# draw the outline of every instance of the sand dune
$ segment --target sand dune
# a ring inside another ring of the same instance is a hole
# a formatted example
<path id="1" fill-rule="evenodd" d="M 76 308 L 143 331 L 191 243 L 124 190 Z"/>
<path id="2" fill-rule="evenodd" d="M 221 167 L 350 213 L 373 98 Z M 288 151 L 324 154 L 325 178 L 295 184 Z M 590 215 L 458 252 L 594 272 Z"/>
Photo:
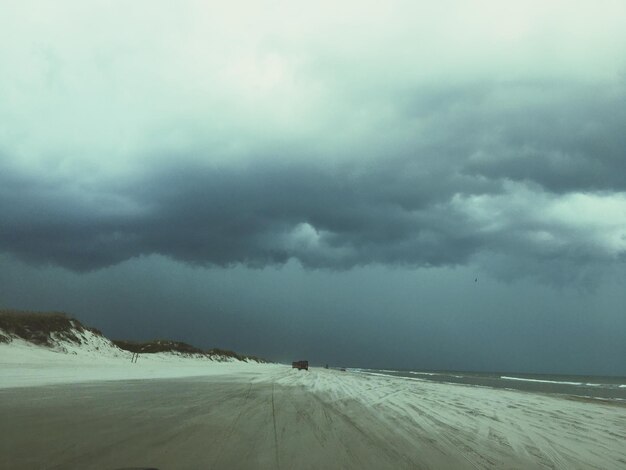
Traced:
<path id="1" fill-rule="evenodd" d="M 70 469 L 148 467 L 163 469 L 253 469 L 344 468 L 365 469 L 428 468 L 439 469 L 506 468 L 620 469 L 626 467 L 626 407 L 621 404 L 585 401 L 523 392 L 455 385 L 313 368 L 308 372 L 294 370 L 286 366 L 215 362 L 197 359 L 154 357 L 132 365 L 126 358 L 108 358 L 105 362 L 78 356 L 65 363 L 59 354 L 56 362 L 46 368 L 40 351 L 4 361 L 0 353 L 0 468 L 48 468 Z"/>

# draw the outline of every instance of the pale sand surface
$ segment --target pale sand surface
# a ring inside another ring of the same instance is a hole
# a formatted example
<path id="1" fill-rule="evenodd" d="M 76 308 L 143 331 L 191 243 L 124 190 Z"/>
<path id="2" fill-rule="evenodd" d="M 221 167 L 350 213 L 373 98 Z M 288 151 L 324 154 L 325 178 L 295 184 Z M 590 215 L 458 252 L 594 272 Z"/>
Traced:
<path id="1" fill-rule="evenodd" d="M 16 338 L 9 344 L 0 343 L 0 388 L 21 387 L 112 380 L 169 378 L 216 375 L 230 375 L 257 369 L 260 364 L 235 361 L 218 362 L 205 358 L 173 355 L 165 353 L 149 354 L 141 354 L 136 364 L 131 362 L 132 353 L 118 349 L 107 339 L 92 335 L 87 330 L 88 339 L 80 345 L 64 342 L 59 342 L 58 350 L 40 347 Z"/>
<path id="2" fill-rule="evenodd" d="M 5 364 L 13 387 L 0 389 L 0 468 L 109 469 L 140 466 L 167 469 L 297 469 L 500 468 L 626 469 L 626 407 L 619 404 L 582 401 L 530 393 L 418 381 L 320 369 L 297 371 L 285 366 L 235 365 L 197 363 L 209 375 L 190 378 L 146 379 L 147 373 L 119 366 L 121 379 L 137 373 L 144 379 L 19 387 L 19 372 Z M 163 363 L 162 374 L 167 375 L 168 365 Z M 29 376 L 37 365 L 33 361 Z"/>

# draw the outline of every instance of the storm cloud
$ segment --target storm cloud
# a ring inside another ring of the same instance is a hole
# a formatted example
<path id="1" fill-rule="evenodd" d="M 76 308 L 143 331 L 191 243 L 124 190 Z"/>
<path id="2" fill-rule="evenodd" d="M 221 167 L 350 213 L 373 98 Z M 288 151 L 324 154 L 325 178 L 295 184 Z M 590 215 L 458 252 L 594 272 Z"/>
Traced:
<path id="1" fill-rule="evenodd" d="M 624 194 L 626 111 L 613 100 L 626 98 L 623 89 L 573 87 L 567 91 L 524 86 L 524 106 L 498 106 L 520 95 L 519 84 L 487 86 L 459 89 L 442 98 L 443 91 L 428 90 L 432 99 L 419 105 L 418 91 L 406 97 L 411 108 L 389 101 L 386 105 L 400 109 L 384 126 L 400 136 L 393 144 L 375 119 L 355 144 L 355 156 L 333 159 L 344 150 L 340 144 L 322 151 L 303 142 L 282 143 L 269 127 L 270 142 L 250 142 L 231 163 L 222 146 L 205 144 L 185 151 L 166 151 L 145 159 L 135 171 L 101 178 L 98 172 L 41 173 L 21 170 L 7 148 L 0 177 L 1 249 L 34 263 L 51 263 L 77 270 L 99 269 L 134 257 L 156 253 L 194 264 L 227 266 L 239 263 L 257 267 L 297 260 L 305 267 L 343 269 L 372 263 L 421 267 L 465 264 L 475 255 L 488 252 L 506 256 L 520 271 L 529 257 L 543 263 L 575 263 L 579 265 L 619 261 L 626 251 L 626 198 Z M 412 116 L 424 112 L 424 122 Z M 544 94 L 557 97 L 544 101 Z M 228 139 L 238 140 L 235 132 Z"/>

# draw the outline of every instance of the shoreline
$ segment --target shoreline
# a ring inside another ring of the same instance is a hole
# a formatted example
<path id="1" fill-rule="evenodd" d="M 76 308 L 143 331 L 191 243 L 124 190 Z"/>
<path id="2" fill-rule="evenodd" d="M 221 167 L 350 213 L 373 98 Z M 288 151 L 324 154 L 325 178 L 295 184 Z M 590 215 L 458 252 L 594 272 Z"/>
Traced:
<path id="1" fill-rule="evenodd" d="M 355 368 L 351 370 L 359 373 L 402 378 L 411 380 L 484 387 L 496 389 L 505 389 L 564 396 L 575 396 L 592 399 L 609 400 L 626 403 L 626 377 L 618 376 L 611 377 L 599 376 L 531 374 L 462 372 L 426 372 L 407 370 L 388 370 Z M 571 381 L 560 380 L 566 378 Z"/>

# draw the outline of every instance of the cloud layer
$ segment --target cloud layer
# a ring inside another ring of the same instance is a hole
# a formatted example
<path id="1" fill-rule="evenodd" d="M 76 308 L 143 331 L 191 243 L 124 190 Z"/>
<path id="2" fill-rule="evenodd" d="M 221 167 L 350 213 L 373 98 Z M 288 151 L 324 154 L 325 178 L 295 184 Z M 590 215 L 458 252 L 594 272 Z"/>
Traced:
<path id="1" fill-rule="evenodd" d="M 624 261 L 626 253 L 626 37 L 620 26 L 626 18 L 622 2 L 550 9 L 531 2 L 511 16 L 496 2 L 482 2 L 474 12 L 458 1 L 429 9 L 398 1 L 389 6 L 349 4 L 331 12 L 329 5 L 304 6 L 282 1 L 262 10 L 246 2 L 217 9 L 194 1 L 171 10 L 139 2 L 122 15 L 106 2 L 91 10 L 69 1 L 60 7 L 32 10 L 15 3 L 1 22 L 0 60 L 7 66 L 0 76 L 0 118 L 5 124 L 0 132 L 0 249 L 33 263 L 51 263 L 77 270 L 99 269 L 136 256 L 156 253 L 194 264 L 264 266 L 296 259 L 305 267 L 343 269 L 370 264 L 422 266 L 461 265 L 491 256 L 506 259 L 508 273 L 532 273 L 532 264 L 584 267 Z"/>

